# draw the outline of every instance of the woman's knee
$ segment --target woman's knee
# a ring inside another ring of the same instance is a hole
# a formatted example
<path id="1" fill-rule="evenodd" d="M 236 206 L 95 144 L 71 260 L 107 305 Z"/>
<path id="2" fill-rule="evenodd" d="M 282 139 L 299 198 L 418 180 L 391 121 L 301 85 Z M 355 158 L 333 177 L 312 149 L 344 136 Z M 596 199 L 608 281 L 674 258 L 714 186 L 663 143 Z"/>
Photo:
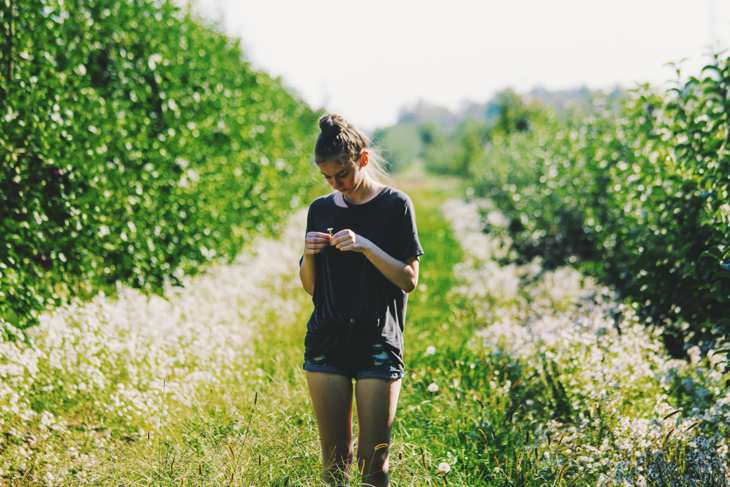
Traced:
<path id="1" fill-rule="evenodd" d="M 389 471 L 389 465 L 388 446 L 385 444 L 379 444 L 370 449 L 358 449 L 358 463 L 362 476 L 370 476 L 373 480 L 380 479 L 386 479 Z"/>
<path id="2" fill-rule="evenodd" d="M 352 463 L 354 456 L 354 452 L 351 442 L 349 445 L 335 444 L 322 444 L 323 452 L 323 461 L 325 468 L 329 468 L 332 465 L 339 465 Z"/>

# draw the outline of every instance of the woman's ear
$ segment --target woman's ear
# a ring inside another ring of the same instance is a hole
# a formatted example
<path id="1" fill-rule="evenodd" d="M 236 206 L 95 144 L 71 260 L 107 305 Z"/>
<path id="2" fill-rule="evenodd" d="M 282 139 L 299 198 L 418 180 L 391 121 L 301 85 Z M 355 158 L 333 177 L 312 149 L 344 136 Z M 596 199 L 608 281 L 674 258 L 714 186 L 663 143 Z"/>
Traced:
<path id="1" fill-rule="evenodd" d="M 368 163 L 368 152 L 366 149 L 362 149 L 360 160 L 361 164 L 360 165 L 361 167 L 365 167 Z"/>

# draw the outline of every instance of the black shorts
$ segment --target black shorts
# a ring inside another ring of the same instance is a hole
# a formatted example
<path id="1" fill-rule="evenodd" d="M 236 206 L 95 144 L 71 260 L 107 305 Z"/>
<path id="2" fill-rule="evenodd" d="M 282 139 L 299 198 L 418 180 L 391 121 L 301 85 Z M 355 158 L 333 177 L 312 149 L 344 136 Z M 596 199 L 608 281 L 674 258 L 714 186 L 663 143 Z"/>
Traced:
<path id="1" fill-rule="evenodd" d="M 344 325 L 335 332 L 328 330 L 306 331 L 303 369 L 307 371 L 332 373 L 349 377 L 356 380 L 367 378 L 377 378 L 386 380 L 401 379 L 406 374 L 396 350 L 389 346 L 380 336 L 364 335 Z"/>

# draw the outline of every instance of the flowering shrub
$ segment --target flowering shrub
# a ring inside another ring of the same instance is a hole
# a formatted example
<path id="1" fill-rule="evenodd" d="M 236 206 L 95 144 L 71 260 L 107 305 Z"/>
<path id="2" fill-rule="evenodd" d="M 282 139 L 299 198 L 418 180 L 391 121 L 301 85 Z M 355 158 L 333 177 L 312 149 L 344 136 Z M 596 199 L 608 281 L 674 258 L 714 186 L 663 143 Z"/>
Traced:
<path id="1" fill-rule="evenodd" d="M 451 199 L 442 209 L 465 245 L 465 260 L 454 269 L 463 284 L 455 290 L 468 298 L 484 327 L 477 334 L 485 349 L 503 351 L 524 364 L 524 375 L 540 374 L 550 395 L 545 409 L 552 413 L 544 418 L 537 432 L 545 462 L 557 466 L 565 479 L 593 479 L 603 485 L 676 485 L 669 482 L 697 482 L 714 479 L 730 480 L 728 448 L 730 441 L 730 390 L 726 387 L 730 374 L 723 370 L 728 350 L 702 354 L 697 346 L 691 350 L 691 361 L 670 358 L 661 341 L 658 329 L 645 327 L 634 306 L 622 303 L 611 289 L 565 265 L 551 270 L 542 269 L 540 256 L 522 264 L 505 262 L 517 258 L 506 227 L 495 223 L 503 219 L 494 216 L 495 208 L 489 200 L 476 199 L 467 203 Z M 700 485 L 727 485 L 716 480 Z"/>

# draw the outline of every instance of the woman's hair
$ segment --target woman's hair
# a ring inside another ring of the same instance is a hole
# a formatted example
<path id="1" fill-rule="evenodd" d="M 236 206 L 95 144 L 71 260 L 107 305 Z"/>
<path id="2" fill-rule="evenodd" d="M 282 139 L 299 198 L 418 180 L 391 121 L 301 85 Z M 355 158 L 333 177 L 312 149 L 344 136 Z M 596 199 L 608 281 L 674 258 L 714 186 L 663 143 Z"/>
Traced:
<path id="1" fill-rule="evenodd" d="M 340 114 L 330 113 L 319 118 L 320 133 L 315 144 L 315 162 L 319 164 L 328 161 L 336 161 L 343 165 L 358 162 L 362 148 L 366 148 L 368 152 L 368 164 L 365 168 L 367 176 L 378 182 L 383 183 L 390 178 L 385 168 L 386 162 L 380 154 L 372 146 L 370 139 L 356 127 L 348 123 Z"/>

